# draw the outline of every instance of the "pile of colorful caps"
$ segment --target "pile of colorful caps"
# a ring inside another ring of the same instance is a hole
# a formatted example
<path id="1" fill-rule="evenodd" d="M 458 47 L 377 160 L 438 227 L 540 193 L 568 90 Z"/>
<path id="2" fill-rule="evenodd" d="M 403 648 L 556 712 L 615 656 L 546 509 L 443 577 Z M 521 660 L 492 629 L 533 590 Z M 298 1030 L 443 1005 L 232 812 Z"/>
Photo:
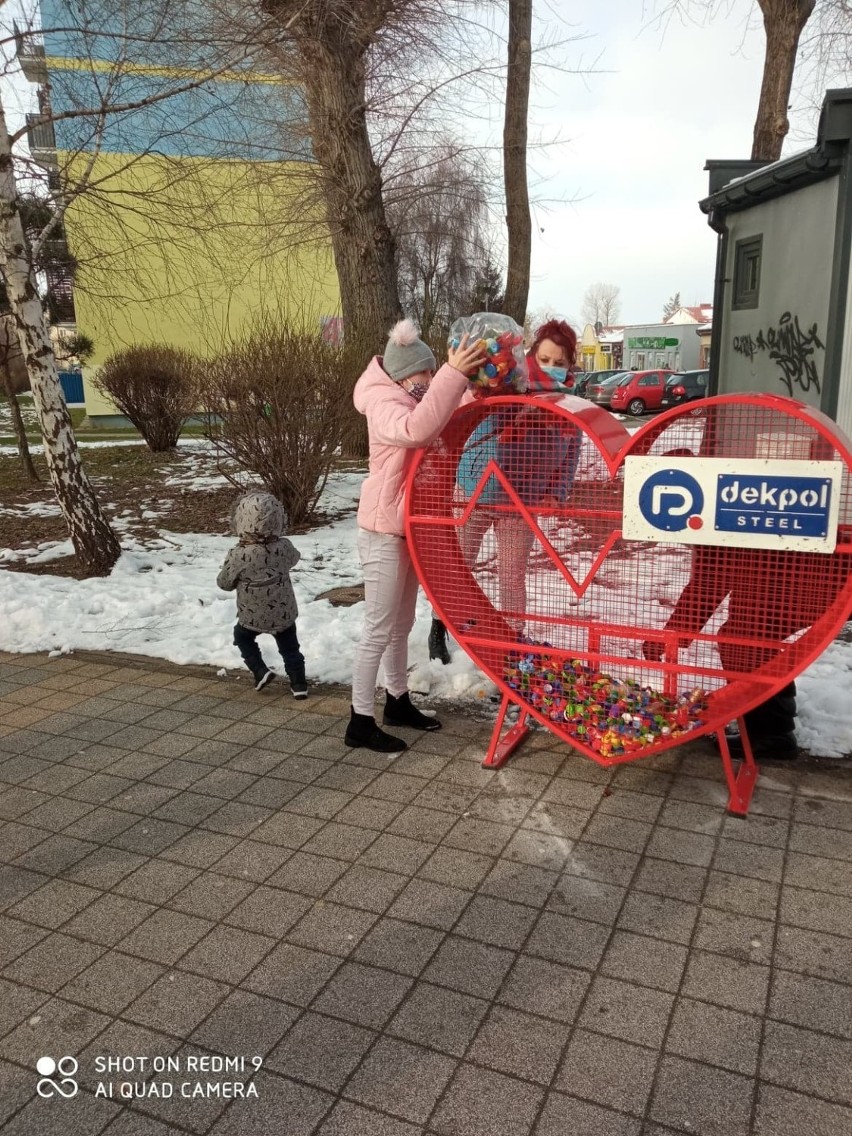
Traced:
<path id="1" fill-rule="evenodd" d="M 650 746 L 685 734 L 704 724 L 702 714 L 707 708 L 706 693 L 698 688 L 673 697 L 663 694 L 634 680 L 618 679 L 589 667 L 580 660 L 557 660 L 545 652 L 551 645 L 544 643 L 542 652 L 525 649 L 510 652 L 506 658 L 503 677 L 508 687 L 569 735 L 604 757 L 612 757 L 642 750 Z"/>
<path id="2" fill-rule="evenodd" d="M 457 347 L 465 333 L 469 336 L 470 343 L 479 347 L 488 359 L 478 370 L 468 375 L 471 389 L 475 399 L 498 395 L 524 394 L 528 388 L 527 369 L 523 346 L 523 331 L 509 316 L 493 313 L 478 313 L 474 315 L 457 319 L 450 329 L 448 344 L 453 348 Z"/>

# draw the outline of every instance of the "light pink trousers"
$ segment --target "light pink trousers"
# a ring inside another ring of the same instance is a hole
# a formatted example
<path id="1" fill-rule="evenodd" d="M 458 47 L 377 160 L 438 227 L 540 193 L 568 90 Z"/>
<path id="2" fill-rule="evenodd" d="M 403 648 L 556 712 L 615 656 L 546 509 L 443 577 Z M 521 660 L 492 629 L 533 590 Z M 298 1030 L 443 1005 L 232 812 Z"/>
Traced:
<path id="1" fill-rule="evenodd" d="M 358 529 L 358 549 L 365 580 L 365 616 L 363 630 L 355 655 L 353 667 L 352 706 L 357 714 L 373 716 L 375 711 L 375 694 L 379 666 L 383 663 L 386 690 L 396 698 L 407 691 L 408 638 L 415 619 L 418 580 L 412 565 L 405 538 Z"/>
<path id="2" fill-rule="evenodd" d="M 476 563 L 482 542 L 489 528 L 494 525 L 497 548 L 497 572 L 499 591 L 499 605 L 510 626 L 520 631 L 524 626 L 527 604 L 526 573 L 528 560 L 535 538 L 523 518 L 482 508 L 474 510 L 468 522 L 460 529 L 459 538 L 461 552 L 467 564 L 472 570 Z"/>

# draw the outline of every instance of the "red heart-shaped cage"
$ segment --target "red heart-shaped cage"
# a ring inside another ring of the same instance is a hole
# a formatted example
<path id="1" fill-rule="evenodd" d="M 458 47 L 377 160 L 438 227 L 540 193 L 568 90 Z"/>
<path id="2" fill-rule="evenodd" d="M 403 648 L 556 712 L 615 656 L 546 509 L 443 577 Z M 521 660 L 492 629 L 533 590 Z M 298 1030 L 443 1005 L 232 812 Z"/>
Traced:
<path id="1" fill-rule="evenodd" d="M 835 637 L 852 609 L 852 456 L 849 445 L 826 415 L 793 400 L 767 395 L 723 396 L 661 414 L 631 436 L 609 412 L 576 398 L 556 395 L 532 398 L 504 397 L 468 404 L 457 411 L 440 437 L 415 457 L 407 486 L 407 535 L 412 556 L 427 596 L 462 647 L 505 694 L 559 737 L 604 765 L 634 760 L 722 727 L 780 690 L 813 661 Z M 683 464 L 712 457 L 793 460 L 842 462 L 838 539 L 833 553 L 627 540 L 622 537 L 624 459 L 631 456 L 676 455 Z"/>

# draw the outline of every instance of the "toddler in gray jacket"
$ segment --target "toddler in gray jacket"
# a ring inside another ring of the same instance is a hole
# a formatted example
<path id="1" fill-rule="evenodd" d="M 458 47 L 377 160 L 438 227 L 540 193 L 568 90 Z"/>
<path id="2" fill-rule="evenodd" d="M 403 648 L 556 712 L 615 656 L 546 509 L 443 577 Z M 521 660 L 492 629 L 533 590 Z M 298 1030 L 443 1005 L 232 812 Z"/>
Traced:
<path id="1" fill-rule="evenodd" d="M 300 560 L 300 554 L 291 541 L 282 535 L 285 525 L 285 513 L 279 501 L 268 492 L 252 492 L 240 498 L 233 511 L 233 528 L 239 542 L 229 553 L 217 577 L 217 585 L 228 592 L 236 589 L 238 621 L 234 629 L 234 642 L 255 679 L 255 689 L 262 690 L 275 676 L 266 665 L 257 644 L 257 634 L 268 633 L 273 635 L 283 660 L 293 696 L 299 699 L 306 698 L 308 691 L 305 674 L 305 661 L 301 652 L 296 630 L 297 604 L 290 577 L 290 569 Z"/>

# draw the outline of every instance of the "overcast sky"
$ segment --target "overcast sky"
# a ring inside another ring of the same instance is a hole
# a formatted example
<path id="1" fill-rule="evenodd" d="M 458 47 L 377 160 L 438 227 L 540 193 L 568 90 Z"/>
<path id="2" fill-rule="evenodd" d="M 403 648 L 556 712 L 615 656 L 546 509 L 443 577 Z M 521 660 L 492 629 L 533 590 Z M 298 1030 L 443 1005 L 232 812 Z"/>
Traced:
<path id="1" fill-rule="evenodd" d="M 715 0 L 723 14 L 704 26 L 673 19 L 663 26 L 653 18 L 668 0 L 535 0 L 536 39 L 577 37 L 551 56 L 567 70 L 538 69 L 530 115 L 530 141 L 560 139 L 559 145 L 530 149 L 530 175 L 534 206 L 530 310 L 548 309 L 580 323 L 584 291 L 598 280 L 621 288 L 621 322 L 644 323 L 659 320 L 665 300 L 678 291 L 684 304 L 712 301 L 716 240 L 696 202 L 707 194 L 706 159 L 749 158 L 763 63 L 764 36 L 756 0 Z M 813 145 L 820 94 L 811 86 L 794 88 L 790 135 L 784 156 Z M 9 118 L 15 123 L 25 106 L 18 83 L 4 82 Z M 490 109 L 490 140 L 499 146 L 503 112 L 502 99 L 495 99 Z M 831 76 L 830 85 L 847 86 L 852 76 Z M 494 178 L 502 177 L 498 150 L 494 150 Z M 463 114 L 455 129 L 465 130 Z"/>
<path id="2" fill-rule="evenodd" d="M 623 322 L 640 323 L 659 319 L 665 300 L 679 290 L 684 304 L 713 300 L 715 239 L 696 203 L 707 193 L 707 175 L 702 168 L 708 158 L 749 158 L 761 78 L 764 38 L 754 0 L 731 0 L 726 18 L 704 28 L 672 21 L 665 30 L 651 26 L 651 15 L 639 0 L 537 0 L 537 13 L 569 12 L 578 33 L 589 37 L 564 49 L 566 65 L 597 66 L 598 73 L 585 76 L 549 74 L 549 92 L 539 86 L 532 115 L 542 137 L 558 131 L 569 140 L 555 155 L 532 155 L 531 166 L 549 180 L 536 186 L 537 195 L 572 199 L 570 203 L 535 209 L 530 309 L 549 307 L 568 317 L 580 318 L 583 294 L 590 283 L 602 281 L 620 286 Z M 794 94 L 793 131 L 784 156 L 812 145 L 816 123 L 803 94 Z"/>

